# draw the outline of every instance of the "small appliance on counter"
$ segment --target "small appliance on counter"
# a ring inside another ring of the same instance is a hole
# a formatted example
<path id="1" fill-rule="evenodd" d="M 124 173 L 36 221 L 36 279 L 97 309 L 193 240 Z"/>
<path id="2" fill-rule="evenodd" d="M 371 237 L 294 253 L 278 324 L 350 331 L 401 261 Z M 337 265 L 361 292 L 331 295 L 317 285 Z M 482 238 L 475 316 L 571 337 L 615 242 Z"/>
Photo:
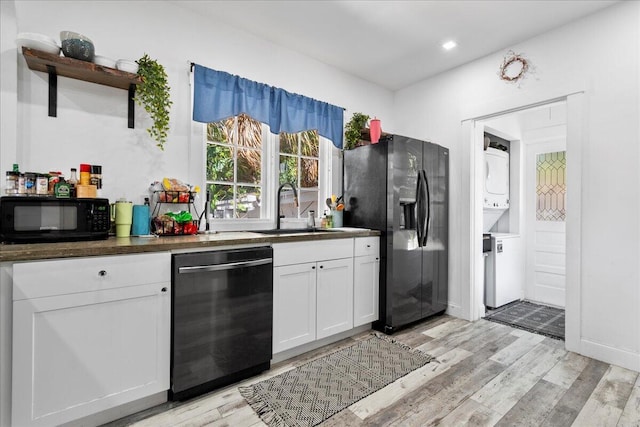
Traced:
<path id="1" fill-rule="evenodd" d="M 110 208 L 108 199 L 99 198 L 89 199 L 64 199 L 42 196 L 21 197 L 17 196 L 0 197 L 0 240 L 4 242 L 19 243 L 31 243 L 94 240 L 107 239 L 109 234 L 110 224 Z"/>

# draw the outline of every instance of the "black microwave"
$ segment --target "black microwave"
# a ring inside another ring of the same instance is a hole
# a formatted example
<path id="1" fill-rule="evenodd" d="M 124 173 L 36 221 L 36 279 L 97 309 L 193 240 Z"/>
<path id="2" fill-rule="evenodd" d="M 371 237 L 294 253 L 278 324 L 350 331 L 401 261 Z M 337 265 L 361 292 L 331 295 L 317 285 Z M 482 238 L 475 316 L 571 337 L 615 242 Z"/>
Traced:
<path id="1" fill-rule="evenodd" d="M 91 240 L 108 239 L 110 227 L 110 207 L 108 199 L 99 198 L 85 199 L 61 199 L 43 196 L 6 196 L 0 198 L 0 240 L 4 242 L 21 243 L 52 242 Z"/>

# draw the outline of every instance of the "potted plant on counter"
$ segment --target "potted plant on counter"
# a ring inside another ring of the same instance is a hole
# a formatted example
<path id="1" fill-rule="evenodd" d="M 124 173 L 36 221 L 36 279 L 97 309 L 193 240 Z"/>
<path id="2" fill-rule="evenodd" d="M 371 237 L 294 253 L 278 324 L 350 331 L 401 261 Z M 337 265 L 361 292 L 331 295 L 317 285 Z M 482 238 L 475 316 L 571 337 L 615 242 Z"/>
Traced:
<path id="1" fill-rule="evenodd" d="M 168 86 L 167 77 L 164 67 L 145 53 L 143 57 L 135 62 L 139 65 L 138 74 L 142 77 L 143 83 L 138 85 L 136 90 L 135 101 L 145 109 L 150 115 L 153 122 L 152 126 L 146 130 L 151 137 L 156 141 L 156 145 L 162 150 L 167 139 L 169 124 L 170 110 L 172 103 L 170 99 L 170 87 Z"/>
<path id="2" fill-rule="evenodd" d="M 345 149 L 349 150 L 355 148 L 358 142 L 361 138 L 361 133 L 363 129 L 365 129 L 367 123 L 369 119 L 369 116 L 362 113 L 355 112 L 352 117 L 347 123 L 345 127 Z"/>

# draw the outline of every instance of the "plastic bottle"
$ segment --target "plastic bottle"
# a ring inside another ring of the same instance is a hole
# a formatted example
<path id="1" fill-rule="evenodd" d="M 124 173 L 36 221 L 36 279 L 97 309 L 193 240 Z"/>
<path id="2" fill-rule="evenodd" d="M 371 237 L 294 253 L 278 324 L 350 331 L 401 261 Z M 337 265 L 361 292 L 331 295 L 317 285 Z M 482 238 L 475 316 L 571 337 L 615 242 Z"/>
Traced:
<path id="1" fill-rule="evenodd" d="M 90 185 L 91 183 L 91 165 L 89 164 L 80 164 L 80 175 L 79 184 L 82 185 Z"/>
<path id="2" fill-rule="evenodd" d="M 315 228 L 315 212 L 314 210 L 310 210 L 308 213 L 308 217 L 307 228 L 311 229 Z"/>

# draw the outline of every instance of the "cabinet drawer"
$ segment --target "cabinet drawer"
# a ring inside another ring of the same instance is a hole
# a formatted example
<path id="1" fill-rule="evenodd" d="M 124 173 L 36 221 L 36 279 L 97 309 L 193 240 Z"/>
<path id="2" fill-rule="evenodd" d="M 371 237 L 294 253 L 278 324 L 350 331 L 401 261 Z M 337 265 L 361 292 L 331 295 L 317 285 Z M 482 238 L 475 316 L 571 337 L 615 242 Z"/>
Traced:
<path id="1" fill-rule="evenodd" d="M 126 255 L 99 257 L 76 258 L 17 263 L 13 267 L 13 300 L 51 296 L 110 289 L 122 287 L 165 282 L 169 283 L 171 279 L 171 255 L 167 252 L 161 253 Z"/>
<path id="2" fill-rule="evenodd" d="M 288 243 L 277 243 L 272 245 L 274 254 L 274 267 L 284 265 L 298 264 L 302 263 L 353 257 L 353 238 L 345 238 L 341 239 L 336 239 Z"/>
<path id="3" fill-rule="evenodd" d="M 379 255 L 379 237 L 361 237 L 359 238 L 355 238 L 355 251 L 354 249 L 355 256 Z"/>

